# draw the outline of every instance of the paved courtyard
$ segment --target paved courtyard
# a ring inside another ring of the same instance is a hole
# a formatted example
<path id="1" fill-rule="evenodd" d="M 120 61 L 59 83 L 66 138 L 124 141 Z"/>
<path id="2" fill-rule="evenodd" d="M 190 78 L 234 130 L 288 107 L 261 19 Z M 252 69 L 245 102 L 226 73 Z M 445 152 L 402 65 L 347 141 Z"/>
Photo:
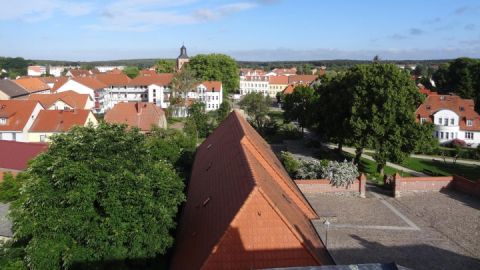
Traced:
<path id="1" fill-rule="evenodd" d="M 450 191 L 440 193 L 436 192 L 408 194 L 396 199 L 369 190 L 365 199 L 357 197 L 327 194 L 306 195 L 309 201 L 322 219 L 313 222 L 319 234 L 337 263 L 342 264 L 385 262 L 395 262 L 400 265 L 414 269 L 480 269 L 480 200 L 466 195 Z M 326 233 L 325 217 L 329 217 L 328 240 Z"/>

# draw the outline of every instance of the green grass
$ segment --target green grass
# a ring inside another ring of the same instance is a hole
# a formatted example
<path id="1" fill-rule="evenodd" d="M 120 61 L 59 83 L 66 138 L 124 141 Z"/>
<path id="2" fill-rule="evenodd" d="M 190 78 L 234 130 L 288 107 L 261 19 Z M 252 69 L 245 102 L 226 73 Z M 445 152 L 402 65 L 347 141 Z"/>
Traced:
<path id="1" fill-rule="evenodd" d="M 457 175 L 462 176 L 475 181 L 480 179 L 480 166 L 476 165 L 471 165 L 459 164 L 453 165 L 453 162 L 448 161 L 445 163 L 442 161 L 437 161 L 429 160 L 414 158 L 409 158 L 403 162 L 403 166 L 416 171 L 422 172 L 426 174 L 437 176 Z"/>
<path id="2" fill-rule="evenodd" d="M 374 161 L 369 160 L 364 158 L 362 158 L 360 163 L 359 166 L 359 171 L 363 173 L 367 176 L 367 179 L 374 182 L 374 183 L 382 185 L 383 183 L 383 177 L 381 176 L 376 171 L 377 167 L 377 163 Z M 406 177 L 412 176 L 411 174 L 386 166 L 384 169 L 384 173 L 388 175 L 392 175 L 398 172 L 401 176 Z"/>

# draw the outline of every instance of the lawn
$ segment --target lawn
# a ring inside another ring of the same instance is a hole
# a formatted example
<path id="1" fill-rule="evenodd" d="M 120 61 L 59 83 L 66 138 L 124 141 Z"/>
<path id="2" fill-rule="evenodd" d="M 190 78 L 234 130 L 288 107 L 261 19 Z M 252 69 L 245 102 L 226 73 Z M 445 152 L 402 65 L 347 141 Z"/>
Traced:
<path id="1" fill-rule="evenodd" d="M 447 162 L 421 159 L 415 158 L 409 158 L 404 161 L 402 165 L 413 170 L 425 173 L 434 176 L 459 175 L 475 181 L 480 179 L 480 166 L 476 165 L 467 165 L 458 163 L 455 165 L 451 162 Z"/>
<path id="2" fill-rule="evenodd" d="M 359 170 L 364 173 L 367 177 L 367 179 L 378 184 L 383 184 L 383 177 L 381 176 L 376 172 L 377 164 L 375 161 L 367 160 L 369 159 L 362 158 L 359 166 Z M 392 175 L 398 172 L 401 176 L 406 177 L 412 176 L 411 174 L 386 166 L 383 172 L 387 175 Z"/>

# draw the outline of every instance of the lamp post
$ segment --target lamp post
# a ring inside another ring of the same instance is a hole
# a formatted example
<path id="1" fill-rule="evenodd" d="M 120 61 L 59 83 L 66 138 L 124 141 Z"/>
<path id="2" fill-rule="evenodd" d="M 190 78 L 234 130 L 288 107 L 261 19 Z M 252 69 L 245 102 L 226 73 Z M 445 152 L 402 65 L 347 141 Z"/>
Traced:
<path id="1" fill-rule="evenodd" d="M 330 223 L 328 219 L 329 218 L 326 218 L 324 224 L 325 226 L 326 224 L 326 233 L 325 237 L 326 241 L 325 241 L 326 243 L 325 244 L 328 251 L 328 231 Z"/>

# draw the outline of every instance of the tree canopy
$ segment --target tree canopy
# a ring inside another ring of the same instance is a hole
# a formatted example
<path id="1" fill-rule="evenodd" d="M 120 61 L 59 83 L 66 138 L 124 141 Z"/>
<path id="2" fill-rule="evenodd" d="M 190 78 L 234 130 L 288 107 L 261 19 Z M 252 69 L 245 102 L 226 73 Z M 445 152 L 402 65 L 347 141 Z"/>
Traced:
<path id="1" fill-rule="evenodd" d="M 129 66 L 124 68 L 123 73 L 127 75 L 128 77 L 133 78 L 137 77 L 139 75 L 140 71 L 138 67 L 134 66 Z"/>
<path id="2" fill-rule="evenodd" d="M 295 87 L 293 93 L 286 95 L 284 99 L 284 103 L 283 107 L 285 111 L 284 115 L 286 120 L 293 121 L 298 121 L 299 124 L 303 133 L 305 127 L 309 127 L 313 124 L 314 120 L 314 109 L 317 102 L 318 96 L 313 88 L 306 86 L 299 85 Z"/>
<path id="3" fill-rule="evenodd" d="M 325 106 L 319 115 L 321 123 L 326 130 L 327 137 L 332 137 L 339 143 L 348 142 L 357 149 L 356 161 L 358 163 L 364 148 L 368 147 L 374 150 L 379 172 L 383 173 L 383 169 L 387 161 L 400 162 L 416 148 L 419 139 L 424 138 L 420 132 L 428 132 L 415 122 L 414 113 L 417 107 L 422 101 L 422 97 L 407 72 L 400 69 L 392 64 L 383 64 L 376 62 L 369 65 L 359 65 L 350 69 L 345 75 L 322 83 L 326 84 L 320 88 L 320 95 L 321 106 Z"/>
<path id="4" fill-rule="evenodd" d="M 250 119 L 250 120 L 257 129 L 262 130 L 267 122 L 267 115 L 269 111 L 270 101 L 268 97 L 263 95 L 262 93 L 253 92 L 244 96 L 242 100 L 239 103 L 240 107 L 246 112 Z"/>
<path id="5" fill-rule="evenodd" d="M 196 76 L 199 80 L 216 81 L 221 81 L 223 85 L 224 90 L 228 93 L 232 93 L 239 88 L 239 72 L 236 61 L 229 56 L 222 54 L 200 54 L 191 58 L 188 64 L 188 68 L 195 72 Z"/>
<path id="6" fill-rule="evenodd" d="M 157 73 L 173 73 L 175 70 L 175 61 L 173 60 L 160 59 L 155 65 L 155 68 Z"/>
<path id="7" fill-rule="evenodd" d="M 11 213 L 15 231 L 14 242 L 25 247 L 23 260 L 30 269 L 61 269 L 75 267 L 109 261 L 125 261 L 130 259 L 151 258 L 164 253 L 173 243 L 173 238 L 170 234 L 175 227 L 174 219 L 180 205 L 185 199 L 183 192 L 184 184 L 169 161 L 176 158 L 154 156 L 153 152 L 149 149 L 145 136 L 134 129 L 130 130 L 124 126 L 102 123 L 97 127 L 76 127 L 68 133 L 54 136 L 47 152 L 40 155 L 32 162 L 25 174 L 26 178 L 20 198 L 15 203 Z"/>

